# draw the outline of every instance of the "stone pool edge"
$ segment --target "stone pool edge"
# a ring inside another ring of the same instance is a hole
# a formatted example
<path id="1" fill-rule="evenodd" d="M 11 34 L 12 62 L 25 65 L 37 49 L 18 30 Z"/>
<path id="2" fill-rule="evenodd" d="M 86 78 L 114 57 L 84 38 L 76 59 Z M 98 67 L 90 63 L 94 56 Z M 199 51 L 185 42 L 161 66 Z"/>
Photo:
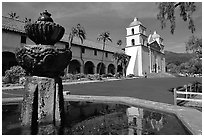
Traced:
<path id="1" fill-rule="evenodd" d="M 86 101 L 106 103 L 120 103 L 128 105 L 136 106 L 158 111 L 170 113 L 176 115 L 176 116 L 189 131 L 194 135 L 202 135 L 202 112 L 199 111 L 195 109 L 177 106 L 176 106 L 169 104 L 157 102 L 149 101 L 150 100 L 145 100 L 129 97 L 125 97 L 107 96 L 91 96 L 73 95 L 67 95 L 69 96 L 65 96 L 65 101 Z"/>
<path id="2" fill-rule="evenodd" d="M 169 104 L 157 102 L 146 100 L 136 98 L 128 97 L 107 96 L 91 96 L 73 95 L 64 95 L 64 101 L 88 101 L 92 102 L 109 103 L 118 103 L 135 106 L 149 109 L 164 112 L 174 114 L 190 132 L 194 135 L 202 135 L 202 112 L 199 111 L 195 109 L 177 106 Z M 16 104 L 22 102 L 23 98 L 22 97 L 20 98 L 2 98 L 2 105 Z"/>

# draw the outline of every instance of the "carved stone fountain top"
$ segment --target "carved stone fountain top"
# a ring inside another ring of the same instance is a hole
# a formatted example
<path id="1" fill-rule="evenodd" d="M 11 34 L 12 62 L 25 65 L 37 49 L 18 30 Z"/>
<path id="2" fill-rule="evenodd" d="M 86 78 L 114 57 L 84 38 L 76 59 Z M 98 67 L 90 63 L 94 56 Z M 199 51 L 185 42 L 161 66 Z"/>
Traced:
<path id="1" fill-rule="evenodd" d="M 51 14 L 47 12 L 49 11 L 45 10 L 45 11 L 39 14 L 41 15 L 38 19 L 38 21 L 44 21 L 53 22 L 53 19 L 51 18 Z"/>
<path id="2" fill-rule="evenodd" d="M 72 52 L 68 49 L 57 49 L 54 45 L 55 43 L 60 41 L 60 40 L 63 36 L 65 31 L 64 27 L 63 27 L 58 24 L 54 23 L 53 18 L 52 20 L 51 15 L 46 9 L 44 12 L 40 13 L 40 16 L 37 21 L 33 23 L 29 23 L 25 25 L 25 31 L 27 35 L 36 45 L 25 45 L 24 47 L 20 48 L 16 51 L 16 58 L 18 63 L 28 72 L 32 75 L 38 76 L 49 77 L 55 77 L 59 76 L 62 71 L 66 68 L 70 61 L 72 57 Z"/>
<path id="3" fill-rule="evenodd" d="M 40 13 L 40 16 L 37 21 L 33 23 L 29 23 L 25 25 L 25 31 L 29 38 L 37 44 L 48 45 L 53 45 L 57 42 L 63 37 L 65 30 L 63 27 L 58 24 L 54 23 L 53 19 L 51 18 L 51 14 L 47 12 L 47 10 L 43 11 L 45 12 Z"/>

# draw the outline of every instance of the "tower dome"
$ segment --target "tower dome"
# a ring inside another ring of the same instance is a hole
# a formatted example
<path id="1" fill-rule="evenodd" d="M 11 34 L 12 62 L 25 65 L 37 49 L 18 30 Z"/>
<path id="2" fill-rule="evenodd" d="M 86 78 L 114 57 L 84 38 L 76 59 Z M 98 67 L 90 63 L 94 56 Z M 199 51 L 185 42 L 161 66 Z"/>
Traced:
<path id="1" fill-rule="evenodd" d="M 130 23 L 129 27 L 135 26 L 138 25 L 142 25 L 142 24 L 139 20 L 138 22 L 138 18 L 135 17 L 133 22 Z"/>
<path id="2" fill-rule="evenodd" d="M 160 35 L 156 33 L 158 32 L 154 31 L 154 35 L 153 33 L 152 38 L 155 39 L 160 38 Z"/>

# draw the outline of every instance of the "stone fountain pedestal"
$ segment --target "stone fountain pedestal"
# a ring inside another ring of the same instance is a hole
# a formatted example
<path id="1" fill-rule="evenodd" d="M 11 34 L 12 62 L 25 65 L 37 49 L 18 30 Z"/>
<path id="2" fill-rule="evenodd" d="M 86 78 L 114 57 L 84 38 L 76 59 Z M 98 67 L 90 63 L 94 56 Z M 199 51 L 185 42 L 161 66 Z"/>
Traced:
<path id="1" fill-rule="evenodd" d="M 63 90 L 62 81 L 60 75 L 68 65 L 72 57 L 72 52 L 68 49 L 58 49 L 53 45 L 57 42 L 63 37 L 65 30 L 63 27 L 58 24 L 54 23 L 50 13 L 45 10 L 41 15 L 36 22 L 32 23 L 25 24 L 25 31 L 28 36 L 31 40 L 35 42 L 35 45 L 26 45 L 20 48 L 16 52 L 16 59 L 19 64 L 28 72 L 30 76 L 26 78 L 25 89 L 27 92 L 24 97 L 22 106 L 21 117 L 23 129 L 23 134 L 41 135 L 56 134 L 63 134 L 64 124 L 65 120 L 64 111 L 64 107 Z"/>
<path id="2" fill-rule="evenodd" d="M 64 123 L 65 119 L 64 114 L 64 108 L 63 89 L 62 82 L 60 78 L 53 78 L 41 77 L 34 76 L 30 77 L 27 77 L 25 88 L 27 92 L 27 93 L 24 97 L 23 101 L 21 117 L 22 119 L 22 124 L 24 127 L 24 133 L 22 134 L 38 134 L 42 135 L 57 134 L 63 134 Z"/>

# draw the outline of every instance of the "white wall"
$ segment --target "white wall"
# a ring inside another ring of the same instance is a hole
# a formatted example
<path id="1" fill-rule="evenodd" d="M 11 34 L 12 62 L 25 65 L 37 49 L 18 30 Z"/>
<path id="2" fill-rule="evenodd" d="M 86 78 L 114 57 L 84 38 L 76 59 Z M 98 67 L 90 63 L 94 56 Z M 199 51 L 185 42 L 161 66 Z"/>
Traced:
<path id="1" fill-rule="evenodd" d="M 127 68 L 126 73 L 127 75 L 132 74 L 139 76 L 140 76 L 144 75 L 142 73 L 142 55 L 141 50 L 142 52 L 141 46 L 132 46 L 134 47 L 129 47 L 125 49 L 125 53 L 130 56 L 131 56 L 129 64 Z"/>
<path id="2" fill-rule="evenodd" d="M 2 51 L 9 51 L 14 53 L 17 47 L 18 47 L 25 45 L 21 43 L 21 35 L 20 33 L 16 33 L 8 31 L 2 31 Z M 83 60 L 84 58 L 84 63 L 88 62 L 86 61 L 91 61 L 94 63 L 95 69 L 97 66 L 99 62 L 100 64 L 102 57 L 102 51 L 97 50 L 97 55 L 98 56 L 94 55 L 94 49 L 86 48 L 85 46 L 85 53 L 82 54 Z M 113 53 L 108 52 L 108 57 L 106 57 L 106 53 L 104 52 L 103 64 L 104 63 L 106 67 L 106 71 L 107 73 L 108 66 L 109 64 L 113 64 L 115 67 L 116 69 L 116 64 L 113 58 Z M 72 46 L 71 50 L 72 52 L 72 59 L 76 59 L 82 64 L 80 56 L 81 51 L 81 47 L 79 46 Z M 65 43 L 61 42 L 57 42 L 54 46 L 55 46 L 58 48 L 65 48 Z M 32 42 L 27 36 L 26 43 L 26 44 L 30 45 L 34 45 L 36 43 Z"/>
<path id="3" fill-rule="evenodd" d="M 142 46 L 142 70 L 143 68 L 142 73 L 145 74 L 145 71 L 147 75 L 150 71 L 150 64 L 149 49 L 146 47 Z"/>
<path id="4" fill-rule="evenodd" d="M 127 36 L 130 35 L 132 35 L 132 29 L 134 29 L 134 33 L 136 34 L 139 33 L 139 25 L 135 26 L 127 28 L 126 27 Z"/>

